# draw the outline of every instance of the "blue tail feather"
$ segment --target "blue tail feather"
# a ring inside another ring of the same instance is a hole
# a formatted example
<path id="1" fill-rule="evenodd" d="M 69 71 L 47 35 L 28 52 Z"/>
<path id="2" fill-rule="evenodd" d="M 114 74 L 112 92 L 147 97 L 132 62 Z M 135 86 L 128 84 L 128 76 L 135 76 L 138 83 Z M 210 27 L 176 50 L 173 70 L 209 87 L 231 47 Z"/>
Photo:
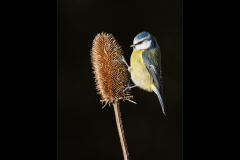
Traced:
<path id="1" fill-rule="evenodd" d="M 157 87 L 155 86 L 152 87 L 152 88 L 155 93 L 156 93 L 162 108 L 163 114 L 166 116 L 164 109 L 164 104 L 160 93 Z"/>

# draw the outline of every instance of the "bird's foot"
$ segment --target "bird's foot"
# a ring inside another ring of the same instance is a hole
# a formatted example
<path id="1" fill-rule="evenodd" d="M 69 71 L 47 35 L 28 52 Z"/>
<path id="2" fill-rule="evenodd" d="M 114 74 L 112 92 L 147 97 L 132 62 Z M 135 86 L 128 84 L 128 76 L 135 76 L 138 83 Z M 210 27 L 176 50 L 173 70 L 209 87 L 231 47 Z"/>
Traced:
<path id="1" fill-rule="evenodd" d="M 130 82 L 129 80 L 128 87 L 123 90 L 124 93 L 127 89 L 133 88 L 138 86 L 137 85 L 131 86 L 130 87 Z"/>
<path id="2" fill-rule="evenodd" d="M 120 61 L 124 62 L 127 66 L 129 69 L 129 66 L 126 61 L 123 55 L 122 54 L 122 59 L 118 60 L 114 60 L 116 61 Z"/>

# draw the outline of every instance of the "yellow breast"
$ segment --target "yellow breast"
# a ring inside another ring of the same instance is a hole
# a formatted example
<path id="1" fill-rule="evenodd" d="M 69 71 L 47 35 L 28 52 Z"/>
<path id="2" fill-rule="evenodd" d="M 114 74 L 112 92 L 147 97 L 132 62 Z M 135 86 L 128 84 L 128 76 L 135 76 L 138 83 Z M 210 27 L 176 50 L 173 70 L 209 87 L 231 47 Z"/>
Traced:
<path id="1" fill-rule="evenodd" d="M 134 50 L 131 56 L 130 62 L 131 68 L 131 77 L 133 82 L 141 88 L 147 91 L 152 91 L 151 86 L 154 85 L 153 79 L 149 72 L 148 71 L 143 61 L 142 56 L 142 52 L 146 50 Z"/>

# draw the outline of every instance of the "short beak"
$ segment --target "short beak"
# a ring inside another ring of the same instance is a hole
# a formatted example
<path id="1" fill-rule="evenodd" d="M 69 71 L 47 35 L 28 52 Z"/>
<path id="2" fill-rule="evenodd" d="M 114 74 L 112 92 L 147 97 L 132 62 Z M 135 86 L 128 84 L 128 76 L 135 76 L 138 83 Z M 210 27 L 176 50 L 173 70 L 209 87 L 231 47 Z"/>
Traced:
<path id="1" fill-rule="evenodd" d="M 133 44 L 129 47 L 134 47 L 136 45 Z"/>

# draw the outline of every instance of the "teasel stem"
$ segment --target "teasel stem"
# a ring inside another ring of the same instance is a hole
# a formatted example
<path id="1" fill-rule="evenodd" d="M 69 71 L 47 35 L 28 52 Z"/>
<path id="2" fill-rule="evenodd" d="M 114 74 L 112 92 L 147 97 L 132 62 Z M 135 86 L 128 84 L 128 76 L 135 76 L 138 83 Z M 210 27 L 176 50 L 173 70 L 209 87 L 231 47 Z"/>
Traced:
<path id="1" fill-rule="evenodd" d="M 129 160 L 129 154 L 127 148 L 127 142 L 126 144 L 125 138 L 123 126 L 122 124 L 121 115 L 119 103 L 118 104 L 116 100 L 115 102 L 111 104 L 113 104 L 116 120 L 116 122 L 118 130 L 119 135 L 122 148 L 124 159 L 125 160 Z"/>
<path id="2" fill-rule="evenodd" d="M 121 117 L 119 101 L 123 99 L 124 103 L 126 99 L 127 100 L 133 103 L 137 103 L 129 99 L 134 97 L 130 95 L 130 90 L 124 91 L 128 84 L 130 77 L 127 66 L 122 62 L 120 61 L 123 55 L 123 51 L 121 47 L 113 36 L 112 34 L 107 34 L 103 32 L 103 33 L 97 35 L 93 41 L 93 45 L 91 53 L 91 59 L 93 66 L 93 73 L 95 74 L 96 88 L 98 92 L 97 93 L 101 95 L 102 99 L 101 102 L 106 104 L 101 108 L 103 108 L 108 104 L 113 104 L 116 120 L 119 135 L 122 149 L 124 158 L 124 160 L 129 160 L 129 154 L 127 150 L 127 146 L 124 133 Z"/>

